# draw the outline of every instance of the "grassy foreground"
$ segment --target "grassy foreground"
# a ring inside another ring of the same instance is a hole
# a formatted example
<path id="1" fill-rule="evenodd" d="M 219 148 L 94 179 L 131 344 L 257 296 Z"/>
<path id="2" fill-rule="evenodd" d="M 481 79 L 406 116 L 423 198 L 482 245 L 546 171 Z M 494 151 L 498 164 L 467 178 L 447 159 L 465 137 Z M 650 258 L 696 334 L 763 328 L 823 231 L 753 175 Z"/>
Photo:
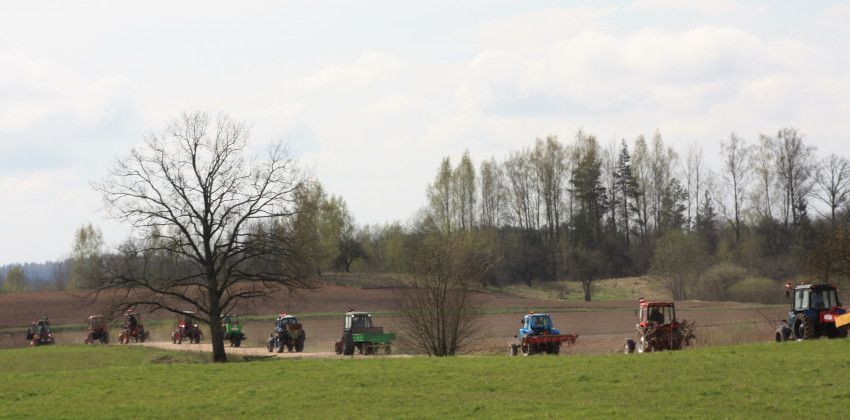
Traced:
<path id="1" fill-rule="evenodd" d="M 565 417 L 659 416 L 666 417 L 754 417 L 758 418 L 831 417 L 846 411 L 850 395 L 850 344 L 845 340 L 822 340 L 808 343 L 762 344 L 640 355 L 545 357 L 514 357 L 500 356 L 448 358 L 259 360 L 221 365 L 205 363 L 203 356 L 191 353 L 174 353 L 148 348 L 61 346 L 0 351 L 0 417 L 78 418 L 83 417 L 206 417 L 323 418 Z"/>

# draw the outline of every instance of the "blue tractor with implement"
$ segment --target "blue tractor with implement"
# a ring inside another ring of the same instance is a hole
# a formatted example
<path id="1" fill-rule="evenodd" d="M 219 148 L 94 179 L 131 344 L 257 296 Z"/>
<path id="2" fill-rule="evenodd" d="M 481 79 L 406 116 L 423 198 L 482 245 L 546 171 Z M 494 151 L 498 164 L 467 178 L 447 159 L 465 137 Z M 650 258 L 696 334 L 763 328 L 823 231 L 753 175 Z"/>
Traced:
<path id="1" fill-rule="evenodd" d="M 792 306 L 788 314 L 788 320 L 783 320 L 775 332 L 775 341 L 780 342 L 790 340 L 801 341 L 823 337 L 834 338 L 846 338 L 850 327 L 850 313 L 840 304 L 836 288 L 829 284 L 804 284 L 794 287 Z M 790 299 L 792 295 L 789 290 L 787 294 Z M 790 285 L 785 286 L 790 289 Z"/>
<path id="2" fill-rule="evenodd" d="M 525 355 L 546 354 L 558 355 L 561 347 L 565 343 L 569 346 L 575 343 L 578 335 L 572 333 L 566 334 L 562 334 L 559 329 L 554 328 L 553 323 L 549 314 L 537 313 L 529 313 L 522 318 L 521 323 L 521 327 L 516 337 L 516 342 L 510 344 L 510 355 L 518 355 L 520 351 Z"/>

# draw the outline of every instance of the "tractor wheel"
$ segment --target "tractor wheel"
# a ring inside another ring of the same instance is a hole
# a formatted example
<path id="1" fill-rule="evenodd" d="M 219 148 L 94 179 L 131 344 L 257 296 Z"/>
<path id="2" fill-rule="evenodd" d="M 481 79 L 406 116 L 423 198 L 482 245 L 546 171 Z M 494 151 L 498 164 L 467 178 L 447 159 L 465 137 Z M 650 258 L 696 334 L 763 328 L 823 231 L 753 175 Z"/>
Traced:
<path id="1" fill-rule="evenodd" d="M 809 340 L 815 338 L 815 328 L 813 320 L 809 319 L 805 314 L 799 314 L 799 321 L 796 326 L 795 337 L 797 341 Z"/>
<path id="2" fill-rule="evenodd" d="M 84 344 L 91 344 L 91 335 L 90 333 L 85 337 L 84 342 Z"/>
<path id="3" fill-rule="evenodd" d="M 518 352 L 518 345 L 516 344 L 511 344 L 510 346 L 509 355 L 512 356 L 517 356 Z"/>
<path id="4" fill-rule="evenodd" d="M 269 353 L 273 352 L 274 348 L 274 340 L 275 339 L 271 338 L 267 341 L 267 349 Z"/>
<path id="5" fill-rule="evenodd" d="M 555 355 L 560 355 L 561 343 L 553 343 L 552 346 L 553 344 L 552 354 Z"/>
<path id="6" fill-rule="evenodd" d="M 142 329 L 140 329 L 138 333 L 138 339 L 139 343 L 144 343 L 148 338 L 149 333 L 146 331 Z"/>
<path id="7" fill-rule="evenodd" d="M 105 331 L 101 337 L 100 341 L 101 341 L 102 344 L 109 344 L 109 337 L 108 332 Z"/>
<path id="8" fill-rule="evenodd" d="M 625 354 L 629 354 L 634 353 L 636 345 L 635 341 L 633 339 L 629 338 L 625 340 L 624 353 Z"/>
<path id="9" fill-rule="evenodd" d="M 299 353 L 303 352 L 304 348 L 305 340 L 306 338 L 304 333 L 302 331 L 302 333 L 296 341 L 295 346 L 295 351 Z"/>
<path id="10" fill-rule="evenodd" d="M 354 354 L 355 346 L 351 332 L 345 332 L 342 338 L 343 348 L 343 355 L 347 355 L 349 356 Z"/>
<path id="11" fill-rule="evenodd" d="M 641 336 L 638 340 L 637 342 L 636 349 L 638 353 L 652 352 L 651 346 L 649 342 L 646 338 L 645 336 Z"/>
<path id="12" fill-rule="evenodd" d="M 232 344 L 235 347 L 240 347 L 241 345 L 241 337 L 238 337 L 238 336 L 233 339 Z"/>
<path id="13" fill-rule="evenodd" d="M 524 344 L 520 346 L 522 347 L 521 348 L 523 355 L 528 356 L 531 350 L 529 345 L 528 344 Z"/>
<path id="14" fill-rule="evenodd" d="M 391 355 L 392 348 L 391 350 L 391 346 L 389 343 L 385 345 L 385 354 L 389 355 L 390 353 Z"/>

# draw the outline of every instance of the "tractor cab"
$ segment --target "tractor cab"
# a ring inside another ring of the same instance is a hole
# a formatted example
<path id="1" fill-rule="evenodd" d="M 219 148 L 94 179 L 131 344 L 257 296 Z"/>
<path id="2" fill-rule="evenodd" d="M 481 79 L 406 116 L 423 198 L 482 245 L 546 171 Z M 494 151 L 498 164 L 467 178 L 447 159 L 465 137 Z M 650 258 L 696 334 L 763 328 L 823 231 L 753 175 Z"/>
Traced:
<path id="1" fill-rule="evenodd" d="M 373 324 L 371 314 L 367 312 L 347 312 L 345 318 L 344 331 L 365 331 L 373 328 Z"/>
<path id="2" fill-rule="evenodd" d="M 791 338 L 792 334 L 798 340 L 827 336 L 831 338 L 838 337 L 846 337 L 848 329 L 842 327 L 843 323 L 836 324 L 837 319 L 848 312 L 840 303 L 836 288 L 829 284 L 803 284 L 796 286 L 793 290 L 793 296 L 792 307 L 788 314 L 788 320 L 786 325 L 782 326 L 777 330 L 776 337 L 777 341 L 783 341 Z"/>
<path id="3" fill-rule="evenodd" d="M 519 336 L 548 334 L 551 335 L 556 335 L 561 334 L 559 330 L 554 328 L 550 315 L 548 314 L 529 313 L 523 317 L 521 322 L 522 326 L 519 331 Z"/>
<path id="4" fill-rule="evenodd" d="M 284 313 L 279 313 L 276 321 L 275 326 L 276 331 L 285 331 L 288 324 L 296 324 L 299 322 L 295 316 Z"/>
<path id="5" fill-rule="evenodd" d="M 192 329 L 196 324 L 196 323 L 193 311 L 182 311 L 182 312 L 179 318 L 178 325 L 179 327 Z"/>
<path id="6" fill-rule="evenodd" d="M 639 327 L 645 327 L 652 324 L 655 325 L 670 325 L 676 323 L 676 315 L 674 302 L 654 302 L 642 300 L 640 301 L 639 318 Z"/>
<path id="7" fill-rule="evenodd" d="M 87 324 L 89 331 L 104 330 L 107 326 L 107 321 L 105 317 L 101 315 L 93 315 L 88 317 Z"/>
<path id="8" fill-rule="evenodd" d="M 225 330 L 225 334 L 241 332 L 241 325 L 237 315 L 222 315 L 222 324 Z"/>

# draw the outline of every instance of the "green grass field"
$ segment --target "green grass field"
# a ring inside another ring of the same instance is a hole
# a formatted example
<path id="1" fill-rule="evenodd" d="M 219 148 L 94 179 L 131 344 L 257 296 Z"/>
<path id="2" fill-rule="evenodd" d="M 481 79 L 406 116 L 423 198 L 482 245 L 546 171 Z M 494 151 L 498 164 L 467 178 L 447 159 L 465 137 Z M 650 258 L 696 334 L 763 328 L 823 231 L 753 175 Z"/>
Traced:
<path id="1" fill-rule="evenodd" d="M 381 359 L 266 359 L 219 365 L 207 363 L 203 354 L 169 352 L 148 348 L 63 346 L 0 350 L 0 417 L 72 418 L 89 417 L 195 417 L 332 418 L 577 417 L 647 416 L 716 418 L 835 417 L 847 412 L 850 395 L 850 342 L 822 340 L 815 342 L 747 345 L 640 355 L 533 357 L 484 356 L 480 357 Z"/>

